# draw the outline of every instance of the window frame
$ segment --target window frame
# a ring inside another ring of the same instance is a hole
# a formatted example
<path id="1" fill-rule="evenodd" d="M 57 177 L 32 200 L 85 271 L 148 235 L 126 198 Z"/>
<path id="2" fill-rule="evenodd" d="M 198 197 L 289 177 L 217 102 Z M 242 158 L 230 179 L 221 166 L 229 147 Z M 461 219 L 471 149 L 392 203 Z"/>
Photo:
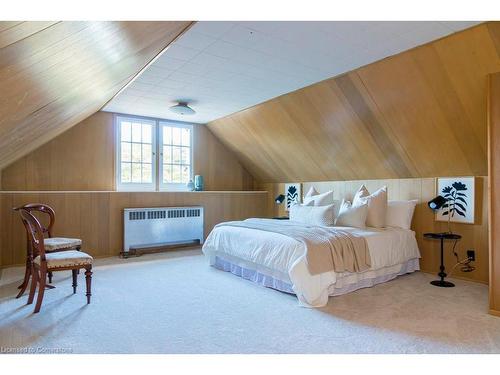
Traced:
<path id="1" fill-rule="evenodd" d="M 157 143 L 156 139 L 157 127 L 157 121 L 149 118 L 130 115 L 119 115 L 115 114 L 115 130 L 116 136 L 115 147 L 116 149 L 115 162 L 116 191 L 156 191 L 156 187 L 157 183 L 156 179 L 157 173 Z M 152 126 L 151 158 L 152 162 L 152 182 L 150 183 L 121 182 L 121 147 L 122 143 L 121 138 L 121 121 L 131 120 L 130 121 L 138 120 L 142 123 L 150 123 Z"/>
<path id="2" fill-rule="evenodd" d="M 175 192 L 184 191 L 188 191 L 186 183 L 163 183 L 163 126 L 170 126 L 190 129 L 190 174 L 189 179 L 193 181 L 194 171 L 194 162 L 193 158 L 194 152 L 194 125 L 190 123 L 178 122 L 178 121 L 142 116 L 114 113 L 115 139 L 115 191 L 144 191 L 148 192 L 157 191 L 170 191 Z M 121 122 L 125 120 L 134 121 L 134 120 L 152 124 L 152 183 L 123 183 L 121 180 Z"/>
<path id="3" fill-rule="evenodd" d="M 190 130 L 190 172 L 189 179 L 193 181 L 193 138 L 194 140 L 193 131 L 193 125 L 169 120 L 158 120 L 158 185 L 159 191 L 188 191 L 186 184 L 188 183 L 163 183 L 163 127 L 166 126 L 181 128 L 186 128 Z"/>

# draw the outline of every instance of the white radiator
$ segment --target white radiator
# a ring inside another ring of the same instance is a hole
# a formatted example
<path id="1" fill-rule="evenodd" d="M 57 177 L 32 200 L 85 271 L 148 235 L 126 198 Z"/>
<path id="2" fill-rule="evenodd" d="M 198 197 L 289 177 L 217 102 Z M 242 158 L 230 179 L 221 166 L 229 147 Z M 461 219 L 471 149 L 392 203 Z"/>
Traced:
<path id="1" fill-rule="evenodd" d="M 191 207 L 172 207 L 150 208 L 128 208 L 124 209 L 124 254 L 136 249 L 140 249 L 155 248 L 164 246 L 188 243 L 192 242 L 203 243 L 203 226 L 204 218 L 203 207 L 199 206 L 193 206 Z"/>

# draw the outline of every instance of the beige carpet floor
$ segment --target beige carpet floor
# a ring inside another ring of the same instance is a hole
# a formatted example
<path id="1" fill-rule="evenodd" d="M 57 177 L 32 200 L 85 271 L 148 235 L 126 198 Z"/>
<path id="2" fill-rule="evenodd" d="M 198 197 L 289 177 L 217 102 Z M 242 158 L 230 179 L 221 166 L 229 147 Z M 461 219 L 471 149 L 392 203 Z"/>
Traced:
<path id="1" fill-rule="evenodd" d="M 300 308 L 294 296 L 268 289 L 208 266 L 199 250 L 185 250 L 124 260 L 116 258 L 97 260 L 94 271 L 92 304 L 85 305 L 84 278 L 80 274 L 78 294 L 72 295 L 70 272 L 56 273 L 53 291 L 48 289 L 40 314 L 32 314 L 33 306 L 25 306 L 27 298 L 14 299 L 22 274 L 22 268 L 3 269 L 0 276 L 0 349 L 23 348 L 50 350 L 55 349 L 75 353 L 500 353 L 500 319 L 487 314 L 487 285 L 455 280 L 457 287 L 449 289 L 431 286 L 432 275 L 417 273 L 400 277 L 387 283 L 342 296 L 331 298 L 327 307 L 319 309 Z"/>

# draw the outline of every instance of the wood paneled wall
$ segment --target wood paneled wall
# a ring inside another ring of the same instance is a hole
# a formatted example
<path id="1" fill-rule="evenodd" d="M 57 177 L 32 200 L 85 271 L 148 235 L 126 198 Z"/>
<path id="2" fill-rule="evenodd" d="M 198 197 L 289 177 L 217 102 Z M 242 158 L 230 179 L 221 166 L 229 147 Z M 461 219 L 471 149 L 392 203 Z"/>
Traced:
<path id="1" fill-rule="evenodd" d="M 130 81 L 133 77 L 190 25 L 188 21 L 142 22 L 0 22 L 0 90 L 2 97 L 0 104 L 0 169 L 37 148 L 97 111 Z"/>
<path id="2" fill-rule="evenodd" d="M 489 22 L 366 66 L 341 76 L 321 82 L 215 121 L 208 125 L 217 137 L 237 154 L 239 158 L 256 179 L 266 182 L 344 180 L 475 175 L 487 175 L 487 129 L 486 122 L 487 74 L 500 70 L 500 22 Z"/>
<path id="3" fill-rule="evenodd" d="M 21 264 L 25 261 L 26 235 L 18 214 L 11 208 L 30 202 L 44 202 L 52 206 L 56 212 L 55 235 L 82 238 L 84 250 L 97 257 L 116 256 L 122 250 L 123 240 L 123 208 L 198 205 L 204 206 L 205 214 L 205 237 L 216 224 L 223 221 L 244 219 L 250 217 L 265 217 L 267 213 L 267 192 L 179 192 L 171 193 L 163 192 L 141 193 L 109 192 L 73 192 L 7 193 L 0 193 L 0 266 Z"/>
<path id="4" fill-rule="evenodd" d="M 82 191 L 86 190 L 103 191 L 114 190 L 115 181 L 114 166 L 115 155 L 113 117 L 112 113 L 98 112 L 93 115 L 4 169 L 1 173 L 2 190 L 27 190 L 31 191 L 44 190 Z"/>
<path id="5" fill-rule="evenodd" d="M 489 219 L 490 261 L 490 313 L 500 316 L 500 72 L 490 75 L 489 84 L 488 118 L 489 128 L 489 193 Z"/>
<path id="6" fill-rule="evenodd" d="M 404 200 L 415 199 L 419 201 L 413 217 L 412 228 L 415 232 L 422 258 L 420 262 L 421 269 L 426 272 L 437 273 L 439 269 L 440 259 L 439 241 L 424 239 L 423 234 L 427 232 L 442 232 L 447 230 L 447 223 L 434 221 L 434 213 L 427 207 L 427 202 L 436 196 L 436 178 L 414 178 L 410 179 L 364 180 L 351 181 L 313 182 L 302 183 L 304 195 L 312 185 L 320 192 L 334 190 L 334 198 L 340 200 L 344 198 L 351 199 L 353 195 L 362 184 L 366 185 L 368 189 L 372 192 L 387 184 L 388 189 L 388 198 L 392 200 Z M 475 225 L 451 223 L 451 230 L 462 235 L 462 240 L 457 244 L 457 249 L 462 259 L 466 257 L 466 249 L 472 249 L 476 251 L 475 271 L 471 273 L 462 273 L 457 267 L 452 276 L 481 282 L 488 283 L 488 222 L 487 177 L 477 177 L 475 189 L 476 193 L 476 200 Z M 284 184 L 267 183 L 259 185 L 259 188 L 269 191 L 268 202 L 269 211 L 267 216 L 285 216 L 284 205 L 279 206 L 273 203 L 273 198 L 284 193 Z M 447 243 L 445 251 L 445 265 L 448 273 L 456 263 L 456 259 L 453 255 L 450 247 L 451 243 Z"/>
<path id="7" fill-rule="evenodd" d="M 59 191 L 115 191 L 115 136 L 113 118 L 113 114 L 106 112 L 98 112 L 67 131 L 9 166 L 2 171 L 0 181 L 2 190 L 13 191 L 36 191 L 40 190 Z M 253 178 L 239 162 L 231 151 L 226 148 L 204 125 L 194 125 L 194 146 L 193 151 L 194 173 L 204 175 L 206 190 L 253 190 Z"/>
<path id="8" fill-rule="evenodd" d="M 199 174 L 204 176 L 205 190 L 253 190 L 254 186 L 254 178 L 227 147 L 219 141 L 205 125 L 193 125 L 194 129 L 193 168 L 194 174 Z"/>

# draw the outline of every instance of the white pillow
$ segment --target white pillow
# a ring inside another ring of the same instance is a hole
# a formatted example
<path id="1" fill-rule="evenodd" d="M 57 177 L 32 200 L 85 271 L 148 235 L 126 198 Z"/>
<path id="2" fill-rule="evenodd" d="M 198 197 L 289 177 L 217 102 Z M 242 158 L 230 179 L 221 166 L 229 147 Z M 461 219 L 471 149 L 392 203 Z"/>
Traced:
<path id="1" fill-rule="evenodd" d="M 309 204 L 307 203 L 313 202 L 314 207 L 315 206 L 321 206 L 330 205 L 334 203 L 333 198 L 333 191 L 328 191 L 328 192 L 321 194 L 317 194 L 304 197 L 304 204 Z"/>
<path id="2" fill-rule="evenodd" d="M 319 193 L 314 187 L 315 186 L 311 186 L 307 193 L 304 197 L 310 197 L 316 195 L 320 194 Z"/>
<path id="3" fill-rule="evenodd" d="M 407 201 L 388 201 L 387 211 L 386 216 L 386 226 L 391 227 L 406 229 L 410 229 L 411 225 L 412 219 L 416 205 L 419 202 L 416 200 L 411 200 Z"/>
<path id="4" fill-rule="evenodd" d="M 368 202 L 362 203 L 357 206 L 352 206 L 350 201 L 343 200 L 340 206 L 340 209 L 337 217 L 335 223 L 336 226 L 346 226 L 351 227 L 362 228 L 362 229 L 366 227 L 366 220 L 368 212 Z"/>
<path id="5" fill-rule="evenodd" d="M 364 185 L 362 185 L 355 195 L 353 201 L 352 206 L 358 206 L 364 203 L 368 203 L 368 213 L 366 223 L 368 227 L 382 228 L 386 226 L 387 202 L 387 187 L 385 186 L 370 195 L 368 191 Z"/>
<path id="6" fill-rule="evenodd" d="M 334 207 L 333 212 L 334 210 L 334 217 L 335 219 L 338 215 L 341 205 L 342 201 L 338 200 L 333 200 Z"/>
<path id="7" fill-rule="evenodd" d="M 360 205 L 358 204 L 365 202 L 360 199 L 370 196 L 371 195 L 363 183 L 354 195 L 352 203 L 353 206 Z"/>
<path id="8" fill-rule="evenodd" d="M 308 206 L 296 204 L 290 207 L 289 216 L 290 221 L 293 221 L 301 223 L 314 225 L 325 226 L 332 226 L 334 222 L 334 216 L 333 205 L 321 206 Z"/>

